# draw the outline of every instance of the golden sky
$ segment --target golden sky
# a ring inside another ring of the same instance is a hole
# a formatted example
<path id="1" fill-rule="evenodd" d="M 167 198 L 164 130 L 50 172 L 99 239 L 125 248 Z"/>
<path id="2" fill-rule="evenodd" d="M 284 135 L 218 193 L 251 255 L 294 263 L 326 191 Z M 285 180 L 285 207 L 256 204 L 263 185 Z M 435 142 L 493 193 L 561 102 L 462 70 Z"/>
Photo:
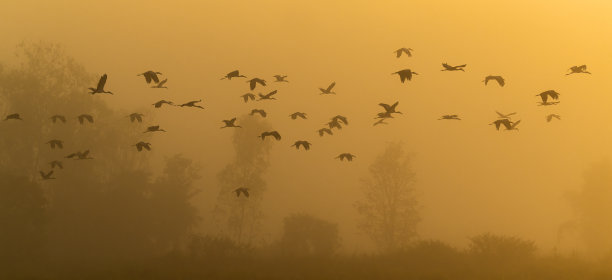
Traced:
<path id="1" fill-rule="evenodd" d="M 241 115 L 258 106 L 270 112 L 269 121 L 287 139 L 273 147 L 265 207 L 267 232 L 274 238 L 284 216 L 296 212 L 311 213 L 339 223 L 345 247 L 359 249 L 362 237 L 355 232 L 354 200 L 360 198 L 359 179 L 387 141 L 402 140 L 413 154 L 423 221 L 419 228 L 419 235 L 464 245 L 468 237 L 485 231 L 520 235 L 537 241 L 543 248 L 553 247 L 558 225 L 572 217 L 564 195 L 580 185 L 583 168 L 610 155 L 611 128 L 608 124 L 612 88 L 606 80 L 612 72 L 612 21 L 609 17 L 612 7 L 610 1 L 441 1 L 155 1 L 6 1 L 0 10 L 1 60 L 11 62 L 18 42 L 43 40 L 59 43 L 94 75 L 109 74 L 107 88 L 117 94 L 107 99 L 110 105 L 120 110 L 154 112 L 150 104 L 162 98 L 180 102 L 203 98 L 205 111 L 171 108 L 155 111 L 155 120 L 170 132 L 156 137 L 153 157 L 158 159 L 181 152 L 203 164 L 202 193 L 197 201 L 204 214 L 212 208 L 217 194 L 215 174 L 232 159 L 231 131 L 220 131 L 221 120 Z M 275 74 L 288 75 L 289 84 L 271 84 L 261 92 L 278 89 L 277 100 L 265 104 L 243 103 L 239 96 L 249 91 L 246 83 L 218 79 L 235 68 L 250 77 L 260 77 L 272 81 Z M 382 109 L 376 104 L 400 101 L 398 109 L 404 113 L 385 127 L 371 127 L 374 115 Z M 496 131 L 487 124 L 496 119 L 495 110 L 517 113 L 521 131 Z M 347 115 L 351 124 L 335 136 L 319 138 L 316 132 L 332 115 Z M 161 72 L 169 79 L 167 91 L 150 90 L 136 74 L 152 69 Z M 537 94 L 551 88 L 561 93 L 559 106 L 539 107 Z M 391 73 L 408 67 L 420 74 L 404 85 Z M 502 88 L 481 82 L 486 75 L 503 75 L 508 83 Z M 586 64 L 593 75 L 564 75 L 570 66 Z M 313 144 L 311 152 L 296 151 L 289 146 L 296 140 L 310 140 Z M 466 72 L 440 72 L 442 63 L 467 64 Z M 320 96 L 317 88 L 326 86 L 335 80 L 337 96 Z M 358 158 L 350 164 L 332 159 L 341 152 L 353 152 Z M 414 48 L 413 57 L 395 58 L 393 51 L 401 47 Z M 286 116 L 295 111 L 308 112 L 309 121 L 292 121 Z M 436 120 L 443 114 L 457 114 L 464 120 L 457 122 Z M 544 117 L 551 112 L 561 115 L 563 121 L 547 123 Z"/>

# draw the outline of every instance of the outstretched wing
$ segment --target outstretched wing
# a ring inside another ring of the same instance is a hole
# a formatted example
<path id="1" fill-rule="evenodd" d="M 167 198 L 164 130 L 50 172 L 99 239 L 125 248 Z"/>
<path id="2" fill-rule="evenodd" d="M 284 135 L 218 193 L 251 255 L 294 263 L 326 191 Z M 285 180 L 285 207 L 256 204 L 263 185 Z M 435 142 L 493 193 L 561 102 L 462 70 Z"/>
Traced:
<path id="1" fill-rule="evenodd" d="M 103 74 L 105 75 L 102 75 L 97 86 L 97 91 L 101 91 L 105 88 L 104 87 L 107 80 L 107 74 Z"/>
<path id="2" fill-rule="evenodd" d="M 273 136 L 275 136 L 273 137 L 277 140 L 281 140 L 281 136 L 277 131 L 273 131 L 269 134 Z"/>
<path id="3" fill-rule="evenodd" d="M 157 87 L 161 87 L 166 83 L 168 79 L 167 78 L 163 80 L 160 82 L 159 81 L 158 83 L 157 77 L 158 76 L 155 76 L 155 80 L 156 80 L 157 80 L 158 84 L 157 83 Z"/>
<path id="4" fill-rule="evenodd" d="M 336 83 L 334 82 L 333 82 L 328 86 L 327 91 L 331 91 L 334 87 Z"/>
<path id="5" fill-rule="evenodd" d="M 391 106 L 387 104 L 383 103 L 379 103 L 378 105 L 383 107 L 385 110 L 385 111 L 389 111 L 391 108 Z"/>

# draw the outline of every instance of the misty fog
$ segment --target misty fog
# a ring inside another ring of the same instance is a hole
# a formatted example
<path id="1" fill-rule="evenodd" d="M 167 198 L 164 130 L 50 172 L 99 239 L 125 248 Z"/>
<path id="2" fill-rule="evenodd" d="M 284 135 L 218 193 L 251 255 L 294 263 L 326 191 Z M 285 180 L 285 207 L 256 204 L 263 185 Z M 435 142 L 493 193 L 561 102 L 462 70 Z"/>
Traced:
<path id="1" fill-rule="evenodd" d="M 62 1 L 8 1 L 0 11 L 0 120 L 0 266 L 2 279 L 229 279 L 249 277 L 253 279 L 576 279 L 609 279 L 612 275 L 612 166 L 610 162 L 612 129 L 608 124 L 612 88 L 606 80 L 612 68 L 612 22 L 608 17 L 612 4 L 595 0 L 581 1 L 306 1 L 107 1 Z M 538 94 L 552 90 L 560 95 L 546 103 Z M 417 73 L 404 82 L 396 72 L 406 69 Z M 249 81 L 255 77 L 267 81 L 251 90 Z M 504 85 L 484 79 L 491 75 L 504 77 Z M 495 128 L 496 119 L 519 129 Z M 148 83 L 142 72 L 160 72 Z M 245 77 L 222 78 L 236 70 Z M 102 77 L 105 92 L 94 92 Z M 397 114 L 382 107 L 396 103 Z M 157 108 L 152 105 L 161 100 L 171 101 Z M 261 133 L 276 131 L 280 139 Z M 128 116 L 141 113 L 142 122 Z M 397 49 L 411 48 L 398 56 Z M 304 117 L 289 117 L 299 111 Z M 287 76 L 278 82 L 275 75 Z"/>

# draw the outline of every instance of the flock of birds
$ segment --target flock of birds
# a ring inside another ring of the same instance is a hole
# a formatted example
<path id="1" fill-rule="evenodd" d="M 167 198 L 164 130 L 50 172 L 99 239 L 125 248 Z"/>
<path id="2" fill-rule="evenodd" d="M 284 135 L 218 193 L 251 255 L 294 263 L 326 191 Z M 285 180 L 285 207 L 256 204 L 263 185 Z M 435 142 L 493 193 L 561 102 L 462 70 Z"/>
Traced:
<path id="1" fill-rule="evenodd" d="M 394 118 L 394 114 L 403 114 L 397 110 L 399 101 L 392 104 L 378 103 L 385 110 L 376 114 L 373 126 L 388 124 L 386 120 Z M 507 130 L 518 130 L 518 126 L 521 120 L 512 121 L 511 116 L 516 114 L 516 112 L 504 114 L 496 111 L 498 118 L 490 124 L 498 130 L 503 127 Z M 347 117 L 338 115 L 331 118 L 325 127 L 318 130 L 318 136 L 333 135 L 335 129 L 340 130 L 349 123 Z M 160 80 L 162 73 L 154 71 L 147 71 L 137 75 L 145 77 L 145 81 L 152 88 L 167 88 L 165 85 L 168 79 Z M 552 89 L 535 95 L 541 98 L 540 106 L 557 105 L 560 94 Z M 152 104 L 156 109 L 166 106 L 188 107 L 205 109 L 197 104 L 203 101 L 199 99 L 176 105 L 172 101 L 161 100 Z M 275 90 L 265 94 L 260 94 L 247 93 L 241 96 L 244 102 L 268 100 L 276 100 L 275 95 L 279 91 Z M 55 168 L 64 169 L 61 161 L 56 160 L 49 162 L 51 170 L 47 172 L 40 171 L 42 180 L 57 179 L 53 176 Z M 100 77 L 97 87 L 89 89 L 91 94 L 114 94 L 104 89 L 109 76 L 105 74 Z M 411 80 L 414 75 L 420 75 L 410 69 L 404 69 L 390 74 L 399 76 L 401 84 Z M 87 150 L 69 154 L 64 158 L 78 160 L 84 160 L 93 159 Z M 258 86 L 263 87 L 267 86 L 266 80 L 259 78 L 250 78 L 247 82 L 251 91 L 255 90 Z M 278 141 L 281 140 L 281 135 L 277 130 L 264 131 L 258 136 L 262 141 L 269 137 Z M 505 86 L 505 80 L 502 76 L 488 75 L 483 81 L 485 85 L 494 80 L 501 87 Z M 586 65 L 570 67 L 566 75 L 577 74 L 592 74 L 586 70 Z M 465 71 L 466 64 L 454 66 L 443 62 L 441 71 Z M 297 149 L 310 150 L 312 144 L 304 140 L 297 140 L 291 146 Z M 238 69 L 224 75 L 220 80 L 230 80 L 238 78 L 248 78 L 240 73 Z M 138 152 L 151 150 L 151 143 L 141 141 L 133 145 Z M 237 117 L 227 120 L 221 120 L 224 125 L 219 128 L 242 128 L 236 124 Z M 63 140 L 53 139 L 45 143 L 52 149 L 63 149 Z M 325 88 L 319 88 L 321 95 L 329 95 L 336 94 L 333 90 L 337 83 L 333 82 Z M 95 122 L 93 116 L 86 114 L 76 116 L 81 126 L 86 122 L 91 123 Z M 394 52 L 399 59 L 402 55 L 411 57 L 413 49 L 408 48 L 400 48 Z M 249 188 L 239 187 L 233 191 L 238 196 L 249 197 Z M 352 161 L 356 156 L 350 153 L 342 153 L 334 158 L 341 160 Z M 133 113 L 128 116 L 130 121 L 141 123 L 144 115 L 140 113 Z M 143 133 L 166 132 L 158 125 L 148 127 Z M 303 112 L 296 112 L 289 115 L 291 119 L 307 119 L 307 114 Z M 287 75 L 274 75 L 274 82 L 283 83 L 288 83 Z M 250 112 L 251 116 L 258 115 L 265 118 L 267 114 L 263 109 L 254 109 Z M 457 114 L 441 116 L 438 120 L 462 120 Z M 62 115 L 55 115 L 50 118 L 53 123 L 61 122 L 65 124 L 66 118 Z M 4 121 L 15 120 L 23 120 L 18 112 L 6 116 Z M 554 119 L 561 120 L 560 116 L 556 114 L 548 114 L 545 119 L 549 122 Z"/>

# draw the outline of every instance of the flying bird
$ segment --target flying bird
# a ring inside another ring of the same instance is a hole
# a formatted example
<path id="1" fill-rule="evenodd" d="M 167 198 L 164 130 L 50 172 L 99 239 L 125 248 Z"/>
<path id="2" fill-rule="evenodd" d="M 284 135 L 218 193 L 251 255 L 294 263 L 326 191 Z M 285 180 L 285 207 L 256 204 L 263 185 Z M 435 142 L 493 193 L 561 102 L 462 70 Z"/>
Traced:
<path id="1" fill-rule="evenodd" d="M 567 70 L 571 71 L 572 72 L 565 74 L 568 75 L 577 73 L 581 73 L 592 74 L 586 70 L 587 66 L 585 65 L 581 65 L 579 66 L 573 66 Z"/>
<path id="2" fill-rule="evenodd" d="M 57 147 L 61 149 L 63 149 L 63 141 L 55 139 L 54 139 L 47 142 L 45 143 L 48 144 L 49 144 L 51 149 L 55 149 Z"/>
<path id="3" fill-rule="evenodd" d="M 5 117 L 4 121 L 11 120 L 22 120 L 19 113 L 13 113 L 15 114 L 10 114 Z"/>
<path id="4" fill-rule="evenodd" d="M 410 69 L 404 69 L 390 74 L 392 75 L 396 74 L 399 75 L 401 83 L 403 83 L 407 80 L 409 81 L 411 80 L 413 75 L 418 75 L 418 73 L 414 72 Z"/>
<path id="5" fill-rule="evenodd" d="M 246 104 L 249 100 L 250 99 L 251 101 L 255 100 L 255 95 L 251 93 L 247 93 L 241 96 L 243 99 Z"/>
<path id="6" fill-rule="evenodd" d="M 145 79 L 147 84 L 150 84 L 152 80 L 153 81 L 156 83 L 159 83 L 159 79 L 157 75 L 162 75 L 162 73 L 149 70 L 136 76 L 144 76 Z"/>
<path id="7" fill-rule="evenodd" d="M 113 94 L 113 93 L 109 91 L 105 91 L 104 88 L 105 84 L 107 80 L 107 74 L 103 74 L 99 80 L 97 87 L 95 88 L 90 87 L 89 90 L 91 90 L 90 94 L 102 93 L 106 93 Z"/>
<path id="8" fill-rule="evenodd" d="M 499 119 L 489 124 L 490 125 L 495 125 L 497 131 L 498 130 L 499 130 L 501 125 L 504 125 L 506 128 L 511 127 L 512 123 L 509 119 Z"/>
<path id="9" fill-rule="evenodd" d="M 277 140 L 281 140 L 281 135 L 276 131 L 267 131 L 269 132 L 264 132 L 259 136 L 257 136 L 263 140 L 268 136 L 272 136 Z"/>
<path id="10" fill-rule="evenodd" d="M 225 128 L 232 127 L 241 128 L 241 126 L 236 125 L 235 122 L 237 118 L 235 117 L 229 120 L 223 120 L 221 121 L 225 123 L 225 126 L 224 126 L 220 128 Z"/>
<path id="11" fill-rule="evenodd" d="M 198 105 L 194 105 L 197 103 L 202 102 L 201 98 L 200 100 L 192 101 L 179 105 L 181 107 L 194 107 L 202 109 L 204 109 L 204 107 Z"/>
<path id="12" fill-rule="evenodd" d="M 285 79 L 288 76 L 286 75 L 275 75 L 274 77 L 276 78 L 275 82 L 290 82 Z"/>
<path id="13" fill-rule="evenodd" d="M 396 53 L 396 58 L 399 58 L 402 54 L 406 54 L 409 58 L 410 57 L 412 56 L 411 51 L 414 51 L 410 48 L 400 48 L 393 52 Z"/>
<path id="14" fill-rule="evenodd" d="M 506 130 L 519 130 L 517 126 L 518 126 L 518 125 L 521 121 L 522 120 L 517 120 L 519 121 L 514 122 L 509 126 L 505 124 L 504 125 L 506 126 Z"/>
<path id="15" fill-rule="evenodd" d="M 52 169 L 54 169 L 56 167 L 60 167 L 58 168 L 63 169 L 63 165 L 61 161 L 54 160 L 54 161 L 49 162 L 49 165 L 50 163 Z"/>
<path id="16" fill-rule="evenodd" d="M 55 123 L 59 120 L 63 123 L 67 122 L 66 121 L 65 117 L 62 115 L 55 115 L 50 118 L 54 124 Z"/>
<path id="17" fill-rule="evenodd" d="M 454 66 L 452 66 L 446 63 L 443 63 L 442 65 L 444 69 L 440 71 L 464 71 L 464 69 L 462 68 L 466 67 L 466 64 Z"/>
<path id="18" fill-rule="evenodd" d="M 84 124 L 85 119 L 86 120 L 90 123 L 94 123 L 93 116 L 86 114 L 82 114 L 77 117 L 80 124 Z"/>
<path id="19" fill-rule="evenodd" d="M 144 147 L 147 151 L 150 151 L 151 149 L 151 144 L 147 142 L 139 141 L 141 142 L 139 142 L 133 145 L 137 148 L 138 152 L 142 151 Z"/>
<path id="20" fill-rule="evenodd" d="M 462 120 L 458 117 L 459 116 L 455 114 L 453 115 L 444 115 L 439 119 L 437 120 Z"/>
<path id="21" fill-rule="evenodd" d="M 305 150 L 309 150 L 311 145 L 312 144 L 307 141 L 305 141 L 299 140 L 301 141 L 297 141 L 292 145 L 290 146 L 295 146 L 298 150 L 301 145 Z"/>
<path id="22" fill-rule="evenodd" d="M 561 119 L 560 115 L 556 114 L 550 114 L 546 116 L 547 123 L 548 122 L 549 122 L 554 118 L 559 119 L 557 120 L 561 120 Z"/>
<path id="23" fill-rule="evenodd" d="M 52 170 L 45 174 L 43 171 L 40 171 L 40 174 L 43 180 L 54 179 L 55 179 L 57 178 L 51 177 L 54 172 L 53 170 Z"/>
<path id="24" fill-rule="evenodd" d="M 540 96 L 542 100 L 542 105 L 546 105 L 548 98 L 549 97 L 553 99 L 554 100 L 558 100 L 560 94 L 553 90 L 548 90 L 541 93 L 536 95 L 536 96 Z"/>
<path id="25" fill-rule="evenodd" d="M 318 130 L 318 133 L 320 137 L 324 136 L 324 134 L 333 135 L 333 133 L 331 129 L 329 128 L 322 128 Z"/>
<path id="26" fill-rule="evenodd" d="M 331 129 L 336 128 L 340 130 L 341 128 L 342 130 L 342 125 L 340 124 L 338 120 L 333 120 L 327 123 L 327 124 L 330 130 Z"/>
<path id="27" fill-rule="evenodd" d="M 174 103 L 170 101 L 162 100 L 161 100 L 157 102 L 152 104 L 155 108 L 160 108 L 163 104 L 174 105 Z"/>
<path id="28" fill-rule="evenodd" d="M 259 84 L 262 86 L 266 86 L 266 81 L 262 79 L 256 78 L 254 78 L 246 82 L 249 83 L 251 91 L 252 90 L 254 90 L 258 83 Z"/>
<path id="29" fill-rule="evenodd" d="M 486 76 L 484 82 L 486 86 L 490 80 L 495 80 L 502 88 L 505 84 L 505 81 L 503 77 L 501 76 L 496 76 L 488 75 L 490 76 Z"/>
<path id="30" fill-rule="evenodd" d="M 145 115 L 138 113 L 133 113 L 127 116 L 129 117 L 131 122 L 139 121 L 137 122 L 141 123 L 142 121 L 142 117 Z"/>
<path id="31" fill-rule="evenodd" d="M 392 114 L 388 111 L 383 112 L 377 113 L 377 117 L 373 118 L 375 119 L 379 119 L 394 118 Z"/>
<path id="32" fill-rule="evenodd" d="M 295 112 L 289 115 L 291 118 L 291 119 L 295 120 L 299 117 L 303 119 L 307 119 L 306 113 L 300 112 Z"/>
<path id="33" fill-rule="evenodd" d="M 325 89 L 321 88 L 319 88 L 321 92 L 321 94 L 337 94 L 334 92 L 332 92 L 332 90 L 336 84 L 337 83 L 333 82 Z"/>
<path id="34" fill-rule="evenodd" d="M 260 116 L 265 118 L 267 115 L 267 113 L 262 109 L 253 109 L 250 113 L 250 115 L 259 114 Z"/>
<path id="35" fill-rule="evenodd" d="M 335 158 L 337 159 L 341 159 L 339 160 L 342 161 L 345 159 L 348 161 L 352 161 L 356 156 L 352 154 L 348 153 L 343 153 L 339 155 Z"/>
<path id="36" fill-rule="evenodd" d="M 151 132 L 167 132 L 163 129 L 160 129 L 160 126 L 158 125 L 154 126 L 149 126 L 144 133 Z"/>
<path id="37" fill-rule="evenodd" d="M 239 70 L 235 70 L 231 72 L 230 72 L 224 76 L 221 80 L 226 79 L 231 80 L 232 78 L 241 77 L 246 78 L 246 76 L 242 75 L 239 74 Z"/>
<path id="38" fill-rule="evenodd" d="M 396 109 L 399 103 L 399 101 L 397 101 L 392 105 L 391 105 L 383 103 L 379 103 L 378 105 L 383 107 L 387 113 L 391 114 L 394 113 L 402 114 L 400 111 L 396 111 Z"/>
<path id="39" fill-rule="evenodd" d="M 167 83 L 168 79 L 167 78 L 154 85 L 150 87 L 153 88 L 163 88 L 167 89 L 168 88 L 164 85 Z"/>
<path id="40" fill-rule="evenodd" d="M 332 121 L 335 122 L 341 121 L 343 124 L 348 125 L 348 121 L 346 117 L 341 115 L 337 115 L 332 118 Z"/>
<path id="41" fill-rule="evenodd" d="M 90 157 L 88 157 L 89 153 L 89 150 L 87 150 L 83 152 L 76 152 L 68 155 L 66 158 L 73 158 L 76 160 L 81 160 L 90 159 L 94 159 Z"/>
<path id="42" fill-rule="evenodd" d="M 498 111 L 495 112 L 498 114 L 499 118 L 504 119 L 511 119 L 510 115 L 514 115 L 517 113 L 515 112 L 510 113 L 506 114 L 503 114 Z"/>
<path id="43" fill-rule="evenodd" d="M 265 100 L 275 100 L 277 99 L 271 96 L 275 95 L 277 92 L 277 90 L 273 90 L 275 91 L 269 92 L 269 93 L 265 95 L 261 93 L 257 94 L 259 95 L 259 97 L 258 101 Z"/>
<path id="44" fill-rule="evenodd" d="M 236 197 L 239 197 L 241 193 L 246 197 L 248 198 L 249 196 L 249 189 L 247 188 L 241 187 L 234 190 L 235 194 L 236 192 Z"/>

